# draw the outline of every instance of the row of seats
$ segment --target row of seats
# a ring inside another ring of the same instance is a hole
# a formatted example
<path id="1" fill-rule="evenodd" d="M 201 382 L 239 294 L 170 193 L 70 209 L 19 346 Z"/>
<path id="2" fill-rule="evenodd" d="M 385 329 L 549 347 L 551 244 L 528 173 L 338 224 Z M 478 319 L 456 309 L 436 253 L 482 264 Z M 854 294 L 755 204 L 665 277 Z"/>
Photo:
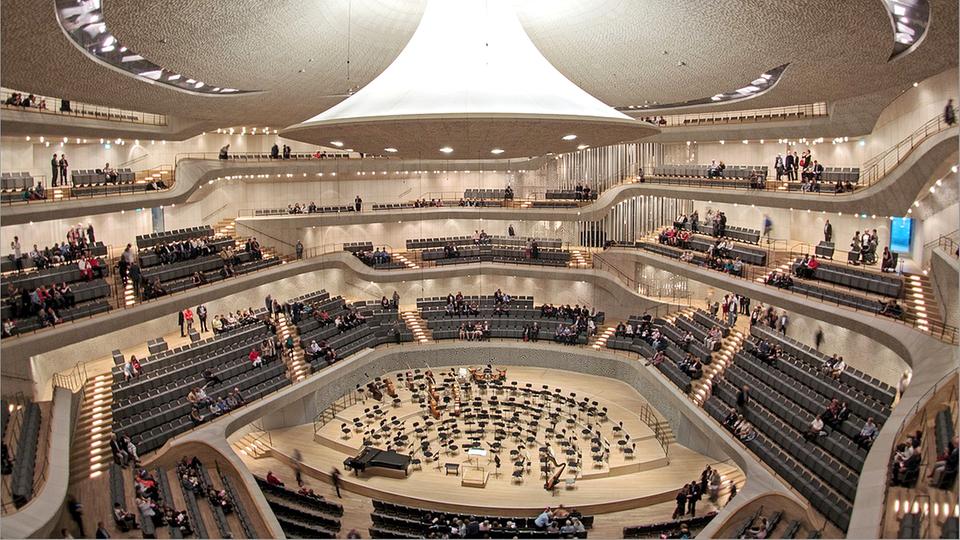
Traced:
<path id="1" fill-rule="evenodd" d="M 139 193 L 143 193 L 154 189 L 152 183 L 127 183 L 123 184 L 105 184 L 83 185 L 75 186 L 71 188 L 70 193 L 71 198 L 95 197 L 113 195 L 125 195 Z"/>
<path id="2" fill-rule="evenodd" d="M 207 501 L 211 508 L 215 523 L 220 537 L 226 539 L 234 537 L 227 521 L 225 512 L 221 506 L 212 504 L 208 497 Z M 213 485 L 207 467 L 200 467 L 200 478 L 205 492 L 209 492 L 209 490 Z"/>
<path id="3" fill-rule="evenodd" d="M 92 256 L 99 257 L 105 257 L 107 254 L 107 248 L 104 243 L 99 241 L 95 243 L 87 245 L 87 250 Z M 12 254 L 8 256 L 0 259 L 0 272 L 5 273 L 16 270 L 16 263 Z M 34 262 L 27 253 L 21 255 L 21 264 L 24 271 L 28 270 L 34 267 Z M 64 265 L 76 265 L 76 262 L 65 262 Z"/>
<path id="4" fill-rule="evenodd" d="M 551 536 L 547 532 L 536 527 L 534 522 L 536 518 L 519 516 L 515 517 L 448 512 L 409 506 L 377 500 L 373 500 L 374 511 L 371 515 L 375 526 L 384 532 L 399 533 L 404 536 L 425 537 L 429 536 L 431 527 L 437 522 L 452 522 L 456 520 L 466 523 L 471 521 L 480 522 L 488 521 L 493 527 L 489 534 L 489 538 L 556 538 L 560 535 Z M 594 522 L 594 516 L 578 516 L 585 529 L 592 529 Z M 505 523 L 510 520 L 515 524 L 515 528 L 506 528 Z M 578 538 L 585 538 L 587 534 L 581 534 Z M 380 536 L 387 538 L 396 536 Z"/>
<path id="5" fill-rule="evenodd" d="M 660 371 L 684 393 L 689 393 L 693 379 L 678 367 L 677 362 L 685 356 L 682 352 L 678 353 L 676 346 L 671 342 L 665 352 L 669 360 L 662 362 L 655 366 Z M 636 353 L 646 360 L 652 359 L 656 352 L 652 346 L 642 339 L 637 337 L 633 338 L 611 337 L 607 342 L 607 347 L 616 350 L 623 350 Z M 640 318 L 632 315 L 629 320 L 634 325 L 640 322 Z"/>
<path id="6" fill-rule="evenodd" d="M 463 320 L 448 319 L 432 320 L 428 321 L 428 327 L 431 331 L 434 339 L 438 340 L 445 339 L 458 339 L 460 325 L 467 321 L 478 322 L 485 321 L 489 323 L 490 329 L 490 336 L 494 338 L 503 338 L 522 339 L 524 328 L 531 326 L 535 323 L 540 323 L 539 339 L 546 341 L 552 340 L 558 327 L 570 323 L 553 319 L 529 318 L 516 318 L 512 317 L 471 318 Z M 581 333 L 577 340 L 577 344 L 586 344 L 588 339 L 587 333 Z"/>
<path id="7" fill-rule="evenodd" d="M 210 538 L 207 531 L 199 506 L 196 495 L 192 489 L 181 479 L 180 486 L 184 500 L 186 504 L 186 510 L 190 520 L 194 533 L 194 538 Z"/>
<path id="8" fill-rule="evenodd" d="M 464 199 L 502 199 L 506 198 L 506 189 L 480 189 L 473 188 L 464 190 Z"/>
<path id="9" fill-rule="evenodd" d="M 760 249 L 739 244 L 735 244 L 730 251 L 730 256 L 741 259 L 744 263 L 760 266 L 766 266 L 767 260 L 767 252 Z M 700 252 L 706 253 L 715 243 L 714 239 L 699 235 L 691 235 L 688 241 L 688 245 L 689 249 Z"/>
<path id="10" fill-rule="evenodd" d="M 31 290 L 41 286 L 50 286 L 64 282 L 71 283 L 81 281 L 82 277 L 77 263 L 68 263 L 55 266 L 35 272 L 4 276 L 0 284 L 5 294 L 9 283 L 18 288 Z M 104 276 L 108 275 L 109 265 L 104 257 L 96 257 Z"/>
<path id="11" fill-rule="evenodd" d="M 19 191 L 33 188 L 35 180 L 29 172 L 22 171 L 20 172 L 6 172 L 0 173 L 0 189 L 6 191 L 10 191 L 14 190 Z"/>
<path id="12" fill-rule="evenodd" d="M 343 250 L 356 254 L 356 253 L 373 251 L 373 246 L 372 242 L 365 241 L 363 242 L 352 242 L 343 244 Z"/>
<path id="13" fill-rule="evenodd" d="M 285 534 L 289 538 L 336 538 L 341 526 L 339 517 L 343 515 L 343 509 L 339 504 L 333 503 L 300 495 L 281 486 L 275 486 L 256 476 L 256 481 Z"/>
<path id="14" fill-rule="evenodd" d="M 73 170 L 71 173 L 71 181 L 74 186 L 81 184 L 100 184 L 108 182 L 107 175 L 99 169 L 88 170 Z M 135 181 L 135 174 L 130 168 L 119 168 L 115 170 L 117 177 L 116 183 L 130 183 Z"/>
<path id="15" fill-rule="evenodd" d="M 684 519 L 642 525 L 623 527 L 623 538 L 629 539 L 634 538 L 671 538 L 678 537 L 681 526 L 686 526 L 694 535 L 696 530 L 701 529 L 711 522 L 718 512 L 712 511 L 703 515 Z"/>
<path id="16" fill-rule="evenodd" d="M 441 248 L 448 245 L 453 245 L 458 247 L 475 245 L 474 237 L 470 236 L 459 236 L 455 237 L 450 237 L 415 239 L 410 239 L 406 240 L 406 249 L 411 250 L 419 250 L 433 248 Z M 524 247 L 530 238 L 524 237 L 491 235 L 493 236 L 488 236 L 487 244 L 499 246 Z M 558 239 L 536 238 L 531 238 L 535 240 L 540 248 L 559 249 L 562 247 L 562 240 Z"/>
<path id="17" fill-rule="evenodd" d="M 210 249 L 211 253 L 217 253 L 228 247 L 234 247 L 236 243 L 235 239 L 231 237 L 224 237 L 218 238 L 212 237 L 206 241 L 206 246 Z M 140 268 L 144 269 L 161 264 L 163 264 L 161 257 L 151 249 L 143 250 L 139 255 Z"/>
<path id="18" fill-rule="evenodd" d="M 435 248 L 422 251 L 421 258 L 425 261 L 437 261 L 438 265 L 451 264 L 459 264 L 481 262 L 490 262 L 520 264 L 535 264 L 551 266 L 567 266 L 570 260 L 570 252 L 561 250 L 541 249 L 537 258 L 527 257 L 524 248 L 498 247 L 487 245 L 469 245 L 458 249 L 458 256 L 448 258 L 442 248 Z"/>
<path id="19" fill-rule="evenodd" d="M 937 455 L 945 455 L 947 451 L 949 442 L 951 441 L 954 435 L 954 423 L 950 407 L 946 407 L 936 413 L 934 430 L 935 434 L 935 440 Z"/>
<path id="20" fill-rule="evenodd" d="M 206 238 L 214 235 L 214 230 L 212 226 L 199 226 L 193 227 L 136 236 L 136 244 L 139 249 L 151 248 L 158 244 L 160 244 L 196 238 Z"/>
<path id="21" fill-rule="evenodd" d="M 258 537 L 256 529 L 253 524 L 250 517 L 245 508 L 233 483 L 227 475 L 221 473 L 220 477 L 222 485 L 233 505 L 234 513 L 238 516 L 245 538 L 252 539 Z"/>
<path id="22" fill-rule="evenodd" d="M 432 297 L 418 298 L 416 303 L 418 310 L 426 310 L 432 308 L 444 308 L 447 304 L 447 296 L 440 296 L 438 297 Z M 463 297 L 463 301 L 468 304 L 475 302 L 481 307 L 491 307 L 496 305 L 496 298 L 492 295 L 469 295 Z M 532 296 L 513 296 L 509 305 L 511 309 L 530 308 L 534 308 L 534 301 Z"/>
<path id="23" fill-rule="evenodd" d="M 72 307 L 60 309 L 56 312 L 62 321 L 73 321 L 110 311 L 112 307 L 109 300 L 110 288 L 105 280 L 95 280 L 90 282 L 71 285 L 77 303 Z M 17 319 L 13 335 L 27 333 L 37 330 L 42 327 L 39 317 L 32 317 L 25 319 Z M 6 304 L 0 309 L 3 319 L 8 319 L 12 313 L 12 308 Z"/>
<path id="24" fill-rule="evenodd" d="M 727 224 L 724 229 L 724 237 L 741 242 L 753 244 L 759 244 L 762 231 L 735 226 Z M 694 231 L 691 222 L 687 221 L 686 223 L 678 222 L 674 222 L 674 226 L 679 229 L 684 229 L 711 236 L 715 236 L 712 223 L 707 221 L 702 221 L 698 222 L 697 230 Z"/>
<path id="25" fill-rule="evenodd" d="M 888 297 L 899 298 L 903 289 L 903 278 L 858 269 L 842 265 L 820 261 L 818 268 L 814 271 L 813 278 L 818 280 L 840 285 Z M 800 265 L 803 259 L 798 257 L 792 264 L 791 271 L 795 271 Z"/>
<path id="26" fill-rule="evenodd" d="M 545 193 L 545 199 L 552 200 L 556 199 L 563 200 L 596 200 L 598 195 L 598 191 L 592 190 L 591 191 L 588 198 L 583 198 L 583 192 L 578 192 L 574 189 L 567 189 L 563 190 L 547 190 Z"/>
<path id="27" fill-rule="evenodd" d="M 173 493 L 170 487 L 168 477 L 166 471 L 162 468 L 158 467 L 154 472 L 154 477 L 156 480 L 157 487 L 160 500 L 165 501 L 172 506 L 173 498 Z M 184 538 L 179 526 L 172 522 L 168 524 L 169 533 L 171 538 Z M 141 514 L 141 527 L 148 526 L 153 527 L 152 519 L 145 519 Z"/>
<path id="28" fill-rule="evenodd" d="M 653 167 L 652 176 L 661 177 L 707 178 L 711 165 L 661 165 Z M 754 175 L 759 174 L 766 179 L 768 172 L 768 166 L 726 165 L 722 173 L 724 178 L 736 179 L 749 178 Z"/>
<path id="29" fill-rule="evenodd" d="M 807 282 L 799 281 L 795 281 L 789 290 L 803 294 L 820 300 L 850 307 L 858 310 L 867 311 L 873 313 L 879 313 L 884 309 L 884 305 L 878 301 L 866 298 L 858 294 L 848 293 L 830 288 L 820 287 Z"/>
<path id="30" fill-rule="evenodd" d="M 798 491 L 811 502 L 814 507 L 842 530 L 846 531 L 852 511 L 852 504 L 847 498 L 837 493 L 809 469 L 819 467 L 821 472 L 825 471 L 823 463 L 808 455 L 801 462 L 784 450 L 782 445 L 788 442 L 792 445 L 802 445 L 805 441 L 795 439 L 784 434 L 786 427 L 782 422 L 775 421 L 769 413 L 766 416 L 760 412 L 747 411 L 745 418 L 760 431 L 755 438 L 746 442 L 746 446 Z M 715 386 L 717 390 L 704 404 L 704 408 L 712 417 L 721 422 L 735 406 L 735 392 L 729 384 L 720 379 Z M 774 442 L 773 436 L 780 438 L 780 442 Z"/>
<path id="31" fill-rule="evenodd" d="M 39 443 L 41 420 L 41 411 L 39 405 L 31 401 L 24 409 L 21 429 L 15 449 L 10 449 L 14 454 L 14 461 L 11 484 L 12 499 L 15 507 L 20 508 L 27 504 L 34 497 L 34 482 L 36 463 L 36 456 Z"/>
<path id="32" fill-rule="evenodd" d="M 788 337 L 762 325 L 754 325 L 751 329 L 751 334 L 779 345 L 784 352 L 812 366 L 814 370 L 820 370 L 829 357 L 825 354 L 810 346 Z M 888 408 L 892 406 L 896 392 L 895 388 L 848 365 L 841 375 L 840 380 L 843 384 L 854 388 L 872 398 Z"/>
<path id="33" fill-rule="evenodd" d="M 315 213 L 335 213 L 354 212 L 356 208 L 352 205 L 337 205 L 333 206 L 317 206 L 313 212 L 308 212 L 306 207 L 302 207 L 302 214 Z M 257 217 L 266 216 L 272 216 L 298 214 L 289 208 L 271 208 L 269 209 L 256 209 L 253 215 Z"/>

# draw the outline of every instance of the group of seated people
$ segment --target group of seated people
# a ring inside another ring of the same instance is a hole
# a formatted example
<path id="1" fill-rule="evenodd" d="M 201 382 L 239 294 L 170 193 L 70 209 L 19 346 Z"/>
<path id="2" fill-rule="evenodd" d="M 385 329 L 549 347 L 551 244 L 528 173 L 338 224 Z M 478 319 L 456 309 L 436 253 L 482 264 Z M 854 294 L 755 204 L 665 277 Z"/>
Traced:
<path id="1" fill-rule="evenodd" d="M 903 307 L 898 303 L 897 299 L 892 298 L 888 300 L 880 300 L 881 307 L 880 314 L 892 317 L 899 320 L 903 315 Z"/>
<path id="2" fill-rule="evenodd" d="M 308 361 L 312 361 L 318 359 L 322 359 L 329 364 L 335 363 L 338 359 L 336 351 L 334 348 L 328 345 L 326 340 L 322 340 L 318 343 L 316 340 L 312 340 L 309 346 L 304 349 Z"/>
<path id="3" fill-rule="evenodd" d="M 23 201 L 27 201 L 46 200 L 46 192 L 42 182 L 38 182 L 32 187 L 25 187 L 20 190 L 20 199 Z"/>
<path id="4" fill-rule="evenodd" d="M 135 479 L 136 503 L 139 511 L 143 519 L 149 519 L 155 527 L 169 526 L 178 528 L 181 535 L 185 537 L 193 534 L 190 518 L 185 510 L 176 510 L 170 505 L 170 501 L 166 501 L 161 497 L 157 480 L 145 469 L 140 469 L 137 473 Z M 116 503 L 114 509 L 115 521 L 121 531 L 129 531 L 131 521 L 135 526 L 135 517 L 123 509 L 120 503 Z"/>
<path id="5" fill-rule="evenodd" d="M 707 256 L 704 262 L 704 267 L 733 275 L 743 277 L 744 264 L 740 258 L 726 258 L 719 256 Z M 689 260 L 693 260 L 691 256 Z"/>
<path id="6" fill-rule="evenodd" d="M 644 122 L 651 123 L 657 125 L 666 125 L 667 123 L 666 119 L 662 116 L 656 116 L 652 117 L 645 117 L 642 119 Z"/>
<path id="7" fill-rule="evenodd" d="M 554 341 L 562 344 L 575 345 L 578 343 L 579 338 L 582 333 L 587 331 L 586 323 L 580 322 L 572 324 L 562 324 L 558 325 L 554 334 Z"/>
<path id="8" fill-rule="evenodd" d="M 354 252 L 355 256 L 368 266 L 373 266 L 377 264 L 387 264 L 392 261 L 392 257 L 385 247 L 381 249 L 375 249 L 372 251 L 363 250 Z"/>
<path id="9" fill-rule="evenodd" d="M 159 243 L 152 248 L 152 252 L 159 258 L 162 264 L 166 264 L 189 260 L 202 256 L 206 256 L 212 253 L 211 247 L 207 245 L 206 239 L 197 237 L 199 238 L 195 238 L 163 243 Z"/>
<path id="10" fill-rule="evenodd" d="M 535 322 L 528 325 L 524 325 L 522 336 L 523 341 L 536 342 L 539 340 L 540 326 L 539 322 Z"/>
<path id="11" fill-rule="evenodd" d="M 337 315 L 334 319 L 334 323 L 341 333 L 360 326 L 366 322 L 366 317 L 363 316 L 357 308 L 347 308 L 346 313 L 341 315 Z"/>
<path id="12" fill-rule="evenodd" d="M 39 110 L 46 110 L 47 108 L 46 98 L 37 99 L 33 93 L 24 98 L 20 92 L 14 92 L 4 101 L 4 105 L 24 107 L 25 108 L 36 108 Z"/>
<path id="13" fill-rule="evenodd" d="M 582 307 L 578 304 L 572 307 L 569 304 L 565 305 L 555 306 L 552 304 L 543 304 L 540 309 L 541 314 L 541 318 L 552 318 L 568 320 L 589 319 L 594 319 L 596 316 L 595 308 L 592 312 L 586 305 Z"/>
<path id="14" fill-rule="evenodd" d="M 728 429 L 740 440 L 745 443 L 751 441 L 757 437 L 757 433 L 754 427 L 745 419 L 743 415 L 731 410 L 724 419 L 723 424 Z"/>
<path id="15" fill-rule="evenodd" d="M 139 465 L 140 461 L 137 448 L 133 441 L 129 437 L 122 433 L 111 433 L 111 439 L 110 446 L 113 459 L 121 468 L 125 468 L 131 464 L 135 466 Z"/>
<path id="16" fill-rule="evenodd" d="M 756 357 L 766 364 L 771 365 L 775 364 L 783 355 L 783 351 L 781 346 L 777 344 L 773 344 L 767 340 L 757 338 L 756 341 L 757 346 L 754 353 Z"/>
<path id="17" fill-rule="evenodd" d="M 956 435 L 950 439 L 944 453 L 937 456 L 936 460 L 928 476 L 928 481 L 931 486 L 940 489 L 949 489 L 956 481 L 958 470 L 958 438 Z"/>
<path id="18" fill-rule="evenodd" d="M 707 170 L 707 178 L 723 178 L 723 172 L 726 166 L 722 160 L 718 163 L 714 160 L 713 160 Z"/>
<path id="19" fill-rule="evenodd" d="M 36 269 L 42 270 L 55 265 L 77 261 L 90 257 L 89 249 L 93 243 L 88 241 L 86 236 L 80 235 L 73 239 L 60 243 L 55 243 L 52 247 L 48 246 L 41 250 L 36 243 L 27 254 Z M 22 261 L 18 261 L 12 253 L 9 258 L 16 263 L 18 271 L 22 271 Z"/>
<path id="20" fill-rule="evenodd" d="M 839 381 L 841 375 L 846 368 L 846 364 L 842 356 L 839 356 L 835 353 L 828 359 L 824 363 L 822 370 L 826 375 L 835 380 Z"/>
<path id="21" fill-rule="evenodd" d="M 492 240 L 490 236 L 482 229 L 480 230 L 476 230 L 472 236 L 472 238 L 474 245 L 487 245 L 491 244 Z"/>
<path id="22" fill-rule="evenodd" d="M 702 377 L 703 371 L 702 362 L 691 353 L 687 352 L 684 358 L 677 364 L 681 371 L 682 371 L 692 379 L 698 379 Z"/>
<path id="23" fill-rule="evenodd" d="M 61 322 L 57 311 L 62 309 L 69 308 L 75 305 L 75 296 L 69 283 L 63 282 L 50 286 L 40 285 L 33 289 L 20 288 L 9 282 L 7 286 L 4 302 L 11 307 L 11 314 L 14 319 L 36 316 L 40 318 L 41 326 L 51 326 Z M 15 325 L 14 321 L 10 319 L 11 323 Z"/>
<path id="24" fill-rule="evenodd" d="M 797 277 L 804 278 L 814 278 L 816 271 L 820 264 L 815 255 L 809 255 L 804 255 L 804 256 L 800 263 L 796 268 L 794 272 Z"/>
<path id="25" fill-rule="evenodd" d="M 895 450 L 891 468 L 891 485 L 896 486 L 913 487 L 919 477 L 922 463 L 921 441 L 922 437 L 922 431 L 918 430 L 914 434 L 907 437 L 905 441 L 897 444 Z"/>
<path id="26" fill-rule="evenodd" d="M 214 335 L 219 335 L 220 333 L 235 329 L 258 321 L 258 317 L 254 315 L 254 311 L 251 307 L 246 310 L 238 310 L 232 313 L 228 311 L 226 315 L 218 314 L 213 316 L 211 324 L 211 328 Z"/>
<path id="27" fill-rule="evenodd" d="M 444 207 L 443 200 L 438 198 L 434 199 L 433 198 L 428 201 L 422 198 L 414 201 L 414 208 Z"/>
<path id="28" fill-rule="evenodd" d="M 461 323 L 458 333 L 458 338 L 462 340 L 473 341 L 485 341 L 490 339 L 490 328 L 488 320 L 481 322 L 467 322 Z"/>
<path id="29" fill-rule="evenodd" d="M 766 284 L 775 286 L 779 288 L 786 289 L 791 288 L 794 284 L 793 278 L 787 273 L 779 270 L 775 270 L 768 275 L 766 279 Z"/>
<path id="30" fill-rule="evenodd" d="M 214 418 L 231 411 L 245 404 L 245 401 L 238 387 L 236 387 L 225 397 L 221 397 L 215 400 L 207 395 L 204 387 L 197 387 L 193 388 L 187 395 L 187 400 L 191 405 L 191 409 L 190 418 L 194 425 L 199 425 L 208 420 Z M 208 410 L 205 415 L 204 409 Z M 250 353 L 252 354 L 256 349 Z"/>
<path id="31" fill-rule="evenodd" d="M 685 249 L 688 247 L 688 242 L 692 234 L 691 232 L 684 229 L 678 229 L 675 227 L 669 227 L 660 232 L 658 239 L 658 243 Z"/>
<path id="32" fill-rule="evenodd" d="M 443 250 L 444 254 L 444 258 L 454 258 L 459 257 L 460 254 L 458 246 L 457 246 L 451 242 L 449 242 L 444 245 Z"/>
<path id="33" fill-rule="evenodd" d="M 590 187 L 582 184 L 578 182 L 575 187 L 575 200 L 590 200 L 592 195 L 592 191 Z"/>

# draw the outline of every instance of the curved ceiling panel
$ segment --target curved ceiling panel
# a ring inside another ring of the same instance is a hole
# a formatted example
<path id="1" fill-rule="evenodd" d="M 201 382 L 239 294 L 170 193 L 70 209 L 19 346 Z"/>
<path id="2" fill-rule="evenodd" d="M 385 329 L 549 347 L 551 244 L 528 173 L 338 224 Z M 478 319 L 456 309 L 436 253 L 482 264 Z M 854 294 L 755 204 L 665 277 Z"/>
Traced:
<path id="1" fill-rule="evenodd" d="M 166 86 L 177 90 L 199 95 L 218 96 L 258 92 L 258 90 L 246 90 L 209 84 L 165 68 L 150 61 L 126 47 L 108 30 L 103 14 L 102 0 L 56 0 L 56 9 L 57 19 L 63 31 L 74 44 L 93 59 L 145 82 Z"/>
<path id="2" fill-rule="evenodd" d="M 783 64 L 763 73 L 755 79 L 742 87 L 732 91 L 721 93 L 708 97 L 685 101 L 663 104 L 650 104 L 622 106 L 616 108 L 621 111 L 654 110 L 716 104 L 728 104 L 753 98 L 763 94 L 772 89 L 778 82 L 789 64 Z"/>
<path id="3" fill-rule="evenodd" d="M 894 34 L 894 49 L 890 58 L 892 60 L 913 50 L 924 38 L 929 25 L 930 13 L 929 0 L 882 0 L 890 13 Z"/>

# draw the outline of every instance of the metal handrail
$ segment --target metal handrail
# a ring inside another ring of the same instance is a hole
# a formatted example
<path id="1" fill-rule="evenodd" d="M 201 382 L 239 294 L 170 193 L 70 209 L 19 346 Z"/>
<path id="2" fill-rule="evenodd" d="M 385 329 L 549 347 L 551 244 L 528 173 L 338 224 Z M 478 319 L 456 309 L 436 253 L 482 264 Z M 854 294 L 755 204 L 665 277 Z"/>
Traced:
<path id="1" fill-rule="evenodd" d="M 17 105 L 10 105 L 6 102 L 15 92 L 26 98 L 30 93 L 3 88 L 0 92 L 0 101 L 4 110 L 16 110 L 35 113 L 88 118 L 107 121 L 159 126 L 167 126 L 167 116 L 163 114 L 150 113 L 120 109 L 95 105 L 69 100 L 69 110 L 63 110 L 64 99 L 56 98 L 33 94 L 37 104 L 27 108 Z M 46 102 L 46 108 L 40 109 L 39 104 L 42 100 Z"/>
<path id="2" fill-rule="evenodd" d="M 228 159 L 221 160 L 219 152 L 188 152 L 175 154 L 175 163 L 179 164 L 181 160 L 190 159 L 225 161 L 229 162 L 238 161 L 273 162 L 312 160 L 347 159 L 392 159 L 382 156 L 369 156 L 354 152 L 332 152 L 319 149 L 311 152 L 293 152 L 289 158 L 271 158 L 269 152 L 228 152 Z M 319 153 L 321 157 L 315 157 Z"/>
<path id="3" fill-rule="evenodd" d="M 872 185 L 885 176 L 887 172 L 903 161 L 918 145 L 929 137 L 952 127 L 944 121 L 942 114 L 938 114 L 899 142 L 876 156 L 865 161 L 860 168 L 860 185 Z"/>

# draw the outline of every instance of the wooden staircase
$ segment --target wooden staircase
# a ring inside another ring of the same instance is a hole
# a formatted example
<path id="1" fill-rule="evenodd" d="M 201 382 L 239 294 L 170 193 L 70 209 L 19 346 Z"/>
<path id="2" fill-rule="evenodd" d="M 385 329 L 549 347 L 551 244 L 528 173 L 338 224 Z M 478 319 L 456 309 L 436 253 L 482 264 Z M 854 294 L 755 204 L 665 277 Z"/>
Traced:
<path id="1" fill-rule="evenodd" d="M 571 257 L 568 266 L 572 268 L 593 268 L 591 252 L 585 249 L 570 249 Z"/>
<path id="2" fill-rule="evenodd" d="M 227 218 L 219 221 L 213 227 L 215 234 L 229 236 L 235 236 L 236 232 L 236 218 Z"/>
<path id="3" fill-rule="evenodd" d="M 415 311 L 406 311 L 401 313 L 401 318 L 409 329 L 413 332 L 414 338 L 418 343 L 429 343 L 432 339 L 432 333 L 425 320 L 422 319 L 418 311 L 414 310 Z"/>
<path id="4" fill-rule="evenodd" d="M 71 450 L 71 483 L 90 478 L 95 478 L 105 473 L 108 466 L 112 459 L 110 444 L 112 432 L 112 388 L 113 380 L 111 372 L 89 378 L 84 385 L 84 397 L 76 421 L 74 437 Z"/>
<path id="5" fill-rule="evenodd" d="M 937 303 L 934 288 L 929 276 L 922 274 L 903 274 L 904 282 L 904 306 L 907 312 L 916 318 L 916 324 L 919 329 L 925 331 L 930 331 L 930 323 L 938 327 L 944 323 L 944 318 Z"/>
<path id="6" fill-rule="evenodd" d="M 609 324 L 602 329 L 598 329 L 597 335 L 591 337 L 588 343 L 589 346 L 596 350 L 604 349 L 608 340 L 615 334 L 617 324 L 615 321 L 613 324 Z"/>
<path id="7" fill-rule="evenodd" d="M 286 376 L 294 383 L 304 380 L 311 372 L 311 367 L 305 359 L 305 353 L 301 344 L 297 327 L 288 319 L 286 314 L 282 312 L 278 315 L 277 324 L 277 329 L 278 335 L 283 343 L 290 335 L 294 336 L 294 348 L 291 354 L 281 353 L 284 362 L 287 367 Z"/>
<path id="8" fill-rule="evenodd" d="M 743 341 L 748 337 L 738 329 L 732 328 L 729 335 L 721 341 L 720 350 L 712 353 L 712 361 L 710 365 L 704 366 L 704 376 L 692 384 L 691 394 L 698 405 L 702 405 L 710 396 L 713 379 L 722 377 L 727 367 L 733 363 L 736 352 L 742 349 Z"/>
<path id="9" fill-rule="evenodd" d="M 251 431 L 233 443 L 231 444 L 239 454 L 248 456 L 254 459 L 258 459 L 269 456 L 271 449 L 265 432 L 259 431 Z"/>

